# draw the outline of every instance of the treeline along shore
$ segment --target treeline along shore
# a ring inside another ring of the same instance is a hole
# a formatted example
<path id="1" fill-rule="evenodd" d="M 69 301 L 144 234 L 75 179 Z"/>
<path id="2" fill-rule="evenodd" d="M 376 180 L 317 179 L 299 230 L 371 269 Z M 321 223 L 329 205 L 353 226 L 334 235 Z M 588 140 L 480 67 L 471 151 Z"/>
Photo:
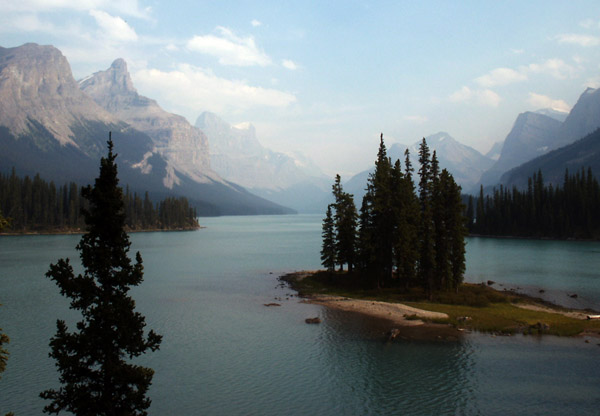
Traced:
<path id="1" fill-rule="evenodd" d="M 85 231 L 85 224 L 81 209 L 86 207 L 87 201 L 81 194 L 81 188 L 74 182 L 58 186 L 52 182 L 47 182 L 37 174 L 32 178 L 28 176 L 20 178 L 13 168 L 10 175 L 0 174 L 0 215 L 8 221 L 3 231 L 6 234 L 32 234 L 79 233 Z M 193 230 L 199 228 L 195 209 L 191 207 L 187 199 L 183 197 L 168 197 L 154 204 L 146 191 L 143 198 L 126 188 L 123 194 L 125 213 L 125 226 L 128 231 L 175 230 Z"/>
<path id="2" fill-rule="evenodd" d="M 467 196 L 466 216 L 468 229 L 471 235 L 484 236 L 526 238 L 571 239 L 580 240 L 600 240 L 600 185 L 594 175 L 591 168 L 583 169 L 572 174 L 566 169 L 562 185 L 545 184 L 541 170 L 528 179 L 527 189 L 521 190 L 515 187 L 509 189 L 502 186 L 495 188 L 488 195 L 480 188 L 479 197 Z"/>

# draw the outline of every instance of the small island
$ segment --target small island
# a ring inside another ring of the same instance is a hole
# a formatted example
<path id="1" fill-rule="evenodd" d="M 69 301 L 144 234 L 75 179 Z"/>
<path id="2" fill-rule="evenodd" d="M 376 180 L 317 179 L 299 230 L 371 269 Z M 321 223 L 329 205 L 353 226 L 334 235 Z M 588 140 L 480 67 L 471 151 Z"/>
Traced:
<path id="1" fill-rule="evenodd" d="M 310 271 L 299 271 L 279 277 L 307 302 L 387 320 L 389 329 L 388 336 L 392 338 L 423 338 L 452 340 L 458 338 L 462 333 L 474 331 L 500 335 L 523 334 L 527 335 L 586 336 L 600 337 L 600 319 L 591 319 L 597 312 L 589 310 L 571 310 L 544 301 L 511 291 L 500 291 L 492 288 L 490 284 L 472 284 L 462 283 L 456 292 L 435 291 L 432 296 L 416 288 L 408 292 L 397 288 L 377 289 L 362 289 L 357 286 L 356 274 L 344 272 Z"/>
<path id="2" fill-rule="evenodd" d="M 382 135 L 374 169 L 369 175 L 360 211 L 356 210 L 353 195 L 345 192 L 338 174 L 332 187 L 334 202 L 328 206 L 322 225 L 321 271 L 293 273 L 281 278 L 310 302 L 390 321 L 389 338 L 404 337 L 415 328 L 426 328 L 430 335 L 444 339 L 455 339 L 467 330 L 499 334 L 549 334 L 561 336 L 600 335 L 600 322 L 595 311 L 572 311 L 511 291 L 500 291 L 492 289 L 493 281 L 486 284 L 465 284 L 465 239 L 468 223 L 460 187 L 446 169 L 440 170 L 436 152 L 431 152 L 424 138 L 418 150 L 420 168 L 414 177 L 409 151 L 405 152 L 404 170 L 399 159 L 391 162 Z"/>

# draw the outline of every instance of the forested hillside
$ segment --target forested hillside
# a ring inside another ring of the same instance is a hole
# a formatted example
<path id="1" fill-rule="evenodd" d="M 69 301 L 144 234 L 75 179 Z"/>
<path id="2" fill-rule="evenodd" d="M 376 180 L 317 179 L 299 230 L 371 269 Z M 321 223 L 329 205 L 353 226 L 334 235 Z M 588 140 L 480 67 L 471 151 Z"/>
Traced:
<path id="1" fill-rule="evenodd" d="M 555 186 L 550 183 L 545 185 L 541 170 L 529 178 L 526 190 L 521 191 L 516 186 L 510 190 L 502 186 L 490 195 L 484 196 L 481 188 L 479 198 L 469 197 L 467 212 L 470 233 L 484 235 L 566 239 L 600 239 L 600 186 L 591 169 L 582 169 L 574 174 L 565 171 L 562 186 Z"/>
<path id="2" fill-rule="evenodd" d="M 81 188 L 74 182 L 58 186 L 53 182 L 46 182 L 38 174 L 31 178 L 27 175 L 23 178 L 18 177 L 13 169 L 10 175 L 0 175 L 0 211 L 9 221 L 9 226 L 3 231 L 11 233 L 34 232 L 76 232 L 85 230 L 84 220 L 81 209 L 86 202 L 81 195 Z M 146 192 L 143 199 L 136 193 L 131 193 L 127 187 L 124 193 L 126 228 L 131 231 L 152 230 L 198 229 L 195 209 L 191 208 L 186 198 L 182 197 L 178 198 L 170 197 L 154 204 Z"/>

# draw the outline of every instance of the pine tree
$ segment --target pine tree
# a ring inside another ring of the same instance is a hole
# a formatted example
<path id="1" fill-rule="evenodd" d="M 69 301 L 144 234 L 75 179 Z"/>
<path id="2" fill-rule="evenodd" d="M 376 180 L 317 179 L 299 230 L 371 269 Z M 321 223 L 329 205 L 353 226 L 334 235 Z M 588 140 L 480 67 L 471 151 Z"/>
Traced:
<path id="1" fill-rule="evenodd" d="M 376 268 L 378 272 L 377 287 L 380 287 L 391 280 L 393 263 L 393 246 L 394 218 L 392 196 L 392 168 L 390 159 L 387 156 L 387 152 L 383 137 L 381 134 L 377 160 L 375 163 L 375 170 L 369 179 L 373 195 L 373 210 L 372 208 L 374 239 L 373 244 L 375 250 Z"/>
<path id="2" fill-rule="evenodd" d="M 419 149 L 419 162 L 421 166 L 419 170 L 420 179 L 419 184 L 420 218 L 419 227 L 419 254 L 418 271 L 421 284 L 430 291 L 433 291 L 434 282 L 435 260 L 435 240 L 433 218 L 432 195 L 432 172 L 429 148 L 424 138 Z"/>
<path id="3" fill-rule="evenodd" d="M 327 209 L 326 216 L 323 221 L 322 230 L 322 238 L 323 238 L 321 254 L 321 260 L 322 264 L 329 272 L 333 272 L 335 270 L 336 260 L 335 237 L 335 228 L 331 206 L 330 204 Z"/>
<path id="4" fill-rule="evenodd" d="M 397 161 L 394 168 L 394 183 L 393 204 L 395 209 L 394 214 L 396 225 L 394 243 L 394 252 L 397 271 L 400 284 L 406 289 L 414 282 L 418 257 L 419 253 L 418 248 L 418 242 L 419 206 L 412 177 L 413 170 L 408 149 L 405 152 L 405 170 L 403 176 L 400 170 L 400 162 Z"/>
<path id="5" fill-rule="evenodd" d="M 348 265 L 348 270 L 352 272 L 356 259 L 356 231 L 358 216 L 352 195 L 343 191 L 340 175 L 336 175 L 335 182 L 332 189 L 335 200 L 334 206 L 335 210 L 334 220 L 336 232 L 336 257 L 342 271 L 344 263 Z"/>
<path id="6" fill-rule="evenodd" d="M 130 244 L 129 238 L 124 229 L 125 219 L 122 188 L 118 187 L 117 168 L 113 151 L 113 144 L 109 134 L 108 157 L 102 158 L 99 176 L 92 187 L 83 188 L 82 194 L 89 202 L 89 210 L 83 210 L 87 231 L 77 246 L 85 272 L 76 276 L 68 259 L 61 259 L 55 264 L 51 264 L 46 276 L 55 281 L 63 295 L 71 299 L 71 308 L 81 311 L 83 319 L 76 325 L 76 331 L 70 333 L 64 320 L 57 320 L 57 332 L 50 342 L 51 349 L 50 356 L 56 360 L 62 386 L 59 390 L 52 389 L 42 392 L 39 396 L 52 402 L 43 409 L 48 413 L 58 413 L 64 410 L 79 415 L 146 415 L 151 400 L 146 395 L 154 373 L 152 369 L 129 363 L 125 360 L 137 357 L 149 350 L 154 351 L 159 348 L 161 337 L 152 330 L 144 336 L 145 319 L 139 312 L 135 312 L 135 301 L 127 294 L 131 287 L 139 285 L 143 279 L 142 259 L 138 251 L 133 266 L 128 255 Z"/>

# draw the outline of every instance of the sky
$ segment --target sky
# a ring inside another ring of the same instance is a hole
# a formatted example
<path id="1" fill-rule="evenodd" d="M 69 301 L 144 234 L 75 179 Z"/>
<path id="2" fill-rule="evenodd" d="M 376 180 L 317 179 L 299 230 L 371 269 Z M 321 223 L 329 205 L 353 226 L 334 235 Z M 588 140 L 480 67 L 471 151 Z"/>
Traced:
<path id="1" fill-rule="evenodd" d="M 54 45 L 68 58 L 75 80 L 108 68 L 117 57 L 125 59 L 138 93 L 154 99 L 167 111 L 185 116 L 192 125 L 203 111 L 212 111 L 231 124 L 249 122 L 255 125 L 259 141 L 271 150 L 286 152 L 298 151 L 311 158 L 327 174 L 351 175 L 372 166 L 382 132 L 388 146 L 396 142 L 410 144 L 442 130 L 461 142 L 485 153 L 496 141 L 504 140 L 519 113 L 546 108 L 569 111 L 586 87 L 600 88 L 600 3 L 596 1 L 353 1 L 302 1 L 24 0 L 0 0 L 0 47 L 14 47 L 29 42 Z"/>

